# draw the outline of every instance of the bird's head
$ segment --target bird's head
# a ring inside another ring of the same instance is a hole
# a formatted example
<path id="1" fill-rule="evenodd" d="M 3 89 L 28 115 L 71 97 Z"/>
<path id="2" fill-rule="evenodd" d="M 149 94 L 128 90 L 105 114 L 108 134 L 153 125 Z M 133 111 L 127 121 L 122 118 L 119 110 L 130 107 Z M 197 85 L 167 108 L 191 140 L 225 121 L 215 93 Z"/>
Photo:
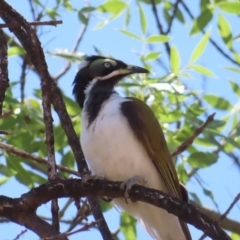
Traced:
<path id="1" fill-rule="evenodd" d="M 85 61 L 82 66 L 79 70 L 74 80 L 73 85 L 73 92 L 74 96 L 82 109 L 85 98 L 85 90 L 88 85 L 93 82 L 100 85 L 104 88 L 109 89 L 113 89 L 116 84 L 124 77 L 131 74 L 138 73 L 148 73 L 149 71 L 143 68 L 136 66 L 128 65 L 121 61 L 116 59 L 99 56 L 89 56 L 91 57 L 86 57 Z"/>

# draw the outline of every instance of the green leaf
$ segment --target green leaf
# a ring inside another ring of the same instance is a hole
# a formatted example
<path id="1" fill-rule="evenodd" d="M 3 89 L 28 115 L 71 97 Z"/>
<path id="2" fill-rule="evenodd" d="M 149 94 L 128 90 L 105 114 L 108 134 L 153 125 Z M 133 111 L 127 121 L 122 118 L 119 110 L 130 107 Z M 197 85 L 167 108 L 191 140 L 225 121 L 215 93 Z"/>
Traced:
<path id="1" fill-rule="evenodd" d="M 113 205 L 111 203 L 101 200 L 100 201 L 101 210 L 104 212 L 105 212 L 113 208 Z"/>
<path id="2" fill-rule="evenodd" d="M 178 50 L 177 49 L 174 45 L 171 49 L 170 56 L 170 62 L 172 70 L 176 76 L 178 72 L 178 70 L 180 67 L 180 62 L 181 62 Z"/>
<path id="3" fill-rule="evenodd" d="M 6 182 L 11 178 L 8 177 L 1 177 L 0 180 L 0 185 L 4 184 Z"/>
<path id="4" fill-rule="evenodd" d="M 78 12 L 78 17 L 81 23 L 83 23 L 85 26 L 88 22 L 88 19 L 81 10 Z"/>
<path id="5" fill-rule="evenodd" d="M 177 110 L 174 110 L 165 114 L 161 115 L 161 121 L 166 123 L 169 122 L 169 123 L 171 122 L 175 122 L 182 118 L 183 114 L 182 116 L 182 112 L 176 109 Z"/>
<path id="6" fill-rule="evenodd" d="M 129 24 L 131 15 L 130 14 L 130 10 L 128 6 L 126 13 L 125 20 L 125 27 L 127 28 Z"/>
<path id="7" fill-rule="evenodd" d="M 141 41 L 141 38 L 140 38 L 136 35 L 131 32 L 121 29 L 119 29 L 120 32 L 132 38 L 134 38 L 140 41 Z"/>
<path id="8" fill-rule="evenodd" d="M 147 22 L 145 14 L 142 7 L 140 3 L 138 5 L 139 9 L 140 17 L 142 32 L 145 36 L 146 33 L 147 27 Z"/>
<path id="9" fill-rule="evenodd" d="M 58 13 L 56 8 L 50 8 L 52 9 L 48 8 L 44 10 L 46 11 L 46 12 L 53 20 L 57 20 L 56 19 L 59 15 L 59 13 Z"/>
<path id="10" fill-rule="evenodd" d="M 13 175 L 13 171 L 11 171 L 11 170 L 8 166 L 1 164 L 0 165 L 0 174 L 4 175 L 2 176 L 11 177 Z"/>
<path id="11" fill-rule="evenodd" d="M 230 235 L 231 239 L 234 240 L 240 240 L 240 234 L 232 232 Z"/>
<path id="12" fill-rule="evenodd" d="M 230 24 L 228 22 L 220 13 L 218 16 L 218 29 L 221 36 L 225 44 L 231 49 L 232 47 L 232 36 Z"/>
<path id="13" fill-rule="evenodd" d="M 210 30 L 208 30 L 197 45 L 193 51 L 192 56 L 191 54 L 190 62 L 192 63 L 196 61 L 201 55 L 206 47 L 207 44 L 210 36 Z"/>
<path id="14" fill-rule="evenodd" d="M 211 4 L 210 0 L 201 0 L 200 4 L 201 8 L 202 11 L 209 8 L 210 4 Z"/>
<path id="15" fill-rule="evenodd" d="M 19 46 L 16 46 L 8 48 L 7 52 L 8 54 L 8 56 L 21 55 L 26 54 L 26 52 L 24 48 Z"/>
<path id="16" fill-rule="evenodd" d="M 194 117 L 198 116 L 204 113 L 206 113 L 206 109 L 200 106 L 198 102 L 196 101 L 190 105 L 188 105 L 187 111 L 186 113 L 187 115 L 190 114 L 194 115 Z"/>
<path id="17" fill-rule="evenodd" d="M 120 228 L 124 235 L 126 240 L 135 240 L 137 239 L 136 234 L 136 224 L 137 220 L 129 215 L 125 212 L 122 212 L 121 217 L 120 223 L 121 227 Z"/>
<path id="18" fill-rule="evenodd" d="M 109 23 L 109 20 L 107 20 L 102 22 L 101 22 L 97 24 L 94 28 L 95 29 L 99 29 L 103 27 Z"/>
<path id="19" fill-rule="evenodd" d="M 71 169 L 75 168 L 74 167 L 75 161 L 74 162 L 74 157 L 72 151 L 68 151 L 62 158 L 61 163 L 61 165 L 66 166 Z M 64 173 L 64 176 L 67 177 L 69 176 L 69 173 Z"/>
<path id="20" fill-rule="evenodd" d="M 169 23 L 171 18 L 171 17 L 168 10 L 165 8 L 164 9 L 163 14 L 164 12 L 164 17 L 167 23 Z"/>
<path id="21" fill-rule="evenodd" d="M 187 182 L 189 177 L 188 178 L 188 174 L 185 168 L 184 169 L 184 164 L 179 164 L 177 167 L 177 171 L 179 178 L 180 182 L 184 184 Z"/>
<path id="22" fill-rule="evenodd" d="M 180 22 L 184 24 L 185 22 L 184 17 L 180 9 L 178 8 L 177 7 L 176 16 L 176 17 Z"/>
<path id="23" fill-rule="evenodd" d="M 64 0 L 63 2 L 63 6 L 69 11 L 73 11 L 74 10 L 71 4 L 70 0 Z M 60 3 L 58 0 L 59 4 L 60 4 Z"/>
<path id="24" fill-rule="evenodd" d="M 194 143 L 200 146 L 207 147 L 216 147 L 216 144 L 211 142 L 211 140 L 207 138 L 196 138 L 194 141 Z"/>
<path id="25" fill-rule="evenodd" d="M 204 95 L 203 98 L 208 104 L 216 108 L 216 109 L 223 110 L 229 110 L 233 109 L 233 107 L 231 103 L 227 100 L 221 97 L 214 95 L 210 95 L 210 94 L 208 95 Z"/>
<path id="26" fill-rule="evenodd" d="M 102 12 L 106 12 L 111 13 L 115 15 L 119 15 L 127 6 L 127 5 L 124 1 L 116 0 L 114 1 L 107 1 L 98 7 L 98 11 Z"/>
<path id="27" fill-rule="evenodd" d="M 235 14 L 240 15 L 240 2 L 220 2 L 218 6 L 219 6 L 219 8 L 225 12 Z"/>
<path id="28" fill-rule="evenodd" d="M 145 56 L 144 59 L 145 61 L 149 61 L 158 59 L 160 55 L 160 53 L 158 52 L 151 52 Z"/>
<path id="29" fill-rule="evenodd" d="M 77 102 L 70 98 L 66 96 L 64 96 L 64 101 L 66 105 L 68 114 L 71 115 L 76 115 L 80 113 L 80 109 L 77 103 Z"/>
<path id="30" fill-rule="evenodd" d="M 62 58 L 65 60 L 75 63 L 76 62 L 82 62 L 84 58 L 84 54 L 80 52 L 75 53 L 68 51 L 70 50 L 64 50 L 60 49 L 58 50 L 54 53 L 51 52 L 47 52 L 48 55 L 49 53 L 49 55 L 57 57 Z"/>
<path id="31" fill-rule="evenodd" d="M 238 73 L 240 73 L 240 69 L 239 68 L 229 67 L 225 67 L 225 69 L 226 69 L 233 72 Z"/>
<path id="32" fill-rule="evenodd" d="M 84 13 L 88 13 L 93 11 L 97 9 L 94 7 L 88 6 L 90 7 L 85 7 L 80 10 Z"/>
<path id="33" fill-rule="evenodd" d="M 204 168 L 209 166 L 217 162 L 218 156 L 216 154 L 205 152 L 195 152 L 191 154 L 190 155 L 187 159 L 187 162 L 194 168 Z"/>
<path id="34" fill-rule="evenodd" d="M 195 202 L 199 204 L 200 206 L 201 204 L 201 202 L 197 194 L 193 192 L 188 192 L 188 193 L 194 201 Z"/>
<path id="35" fill-rule="evenodd" d="M 192 65 L 191 68 L 192 68 L 196 71 L 206 76 L 211 77 L 215 77 L 215 75 L 208 69 L 207 68 L 200 65 Z"/>
<path id="36" fill-rule="evenodd" d="M 226 126 L 229 120 L 229 116 L 227 116 L 227 118 L 226 116 L 224 120 L 224 118 L 221 120 L 215 120 L 209 123 L 208 126 L 209 129 L 214 129 L 214 131 L 217 131 L 222 132 L 222 131 Z"/>
<path id="37" fill-rule="evenodd" d="M 230 80 L 230 85 L 233 91 L 239 96 L 240 96 L 240 86 L 236 83 L 234 81 Z"/>
<path id="38" fill-rule="evenodd" d="M 203 30 L 204 30 L 205 26 L 210 22 L 213 16 L 213 12 L 209 9 L 206 9 L 206 10 L 202 12 L 200 16 L 195 19 L 194 19 L 191 31 L 190 30 L 190 35 L 194 35 L 198 33 Z"/>
<path id="39" fill-rule="evenodd" d="M 209 191 L 211 190 L 204 188 L 202 185 L 203 193 L 211 199 L 219 212 L 218 205 L 215 200 L 214 197 L 213 193 L 211 192 L 213 191 Z"/>
<path id="40" fill-rule="evenodd" d="M 153 36 L 149 36 L 146 40 L 147 43 L 151 43 L 164 42 L 168 42 L 171 38 L 169 36 L 165 35 L 151 35 Z"/>
<path id="41" fill-rule="evenodd" d="M 7 157 L 7 165 L 13 172 L 14 170 L 14 174 L 17 180 L 23 184 L 29 187 L 29 188 L 34 187 L 34 183 L 31 178 L 31 172 L 24 169 L 22 165 L 21 164 L 21 158 L 16 156 L 12 156 L 12 155 Z M 20 137 L 19 139 L 21 139 Z"/>

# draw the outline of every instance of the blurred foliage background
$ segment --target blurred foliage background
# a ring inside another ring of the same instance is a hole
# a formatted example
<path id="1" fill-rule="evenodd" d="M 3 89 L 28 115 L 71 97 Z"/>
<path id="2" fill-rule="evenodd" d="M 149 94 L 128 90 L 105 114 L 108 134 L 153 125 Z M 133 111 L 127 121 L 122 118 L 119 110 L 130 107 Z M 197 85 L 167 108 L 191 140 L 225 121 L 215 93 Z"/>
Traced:
<path id="1" fill-rule="evenodd" d="M 208 0 L 183 1 L 179 0 L 137 0 L 133 1 L 113 0 L 80 1 L 60 0 L 53 1 L 33 0 L 18 2 L 10 0 L 8 2 L 29 21 L 63 20 L 63 25 L 35 27 L 45 52 L 50 72 L 59 85 L 63 93 L 68 112 L 72 119 L 76 132 L 80 135 L 81 129 L 80 110 L 71 93 L 72 81 L 77 70 L 85 55 L 95 54 L 109 56 L 120 59 L 128 63 L 142 65 L 151 71 L 150 76 L 133 76 L 120 83 L 117 90 L 123 95 L 136 96 L 149 104 L 163 127 L 170 151 L 172 152 L 185 140 L 192 136 L 197 128 L 202 125 L 210 114 L 216 112 L 215 118 L 183 153 L 174 157 L 179 178 L 187 186 L 191 200 L 218 213 L 223 213 L 240 191 L 240 163 L 239 159 L 240 139 L 239 109 L 240 83 L 239 84 L 240 64 L 239 25 L 240 1 Z M 12 34 L 7 29 L 5 33 L 8 41 L 9 70 L 10 86 L 7 91 L 3 108 L 4 117 L 0 118 L 0 130 L 9 131 L 9 135 L 0 135 L 0 141 L 43 158 L 47 157 L 41 99 L 41 94 L 38 76 L 29 62 L 24 50 Z M 16 197 L 33 187 L 46 182 L 47 178 L 47 167 L 29 159 L 12 155 L 0 149 L 0 194 Z M 102 206 L 111 229 L 119 239 L 150 239 L 136 224 L 136 221 L 124 213 L 120 214 L 112 208 L 110 204 L 103 202 Z M 55 148 L 58 163 L 72 169 L 76 168 L 74 158 L 58 119 L 53 111 L 54 120 Z M 71 200 L 60 200 L 61 231 L 69 231 L 86 222 L 85 218 L 79 218 Z M 9 232 L 12 223 L 7 223 L 5 219 L 1 219 L 0 229 L 5 239 L 11 239 L 21 231 L 21 227 L 14 226 L 13 231 Z M 228 216 L 236 224 L 240 221 L 239 204 L 236 205 Z M 240 231 L 234 230 L 230 223 L 226 227 L 233 240 L 240 239 Z M 101 239 L 96 229 L 81 235 L 87 239 Z M 47 204 L 40 213 L 44 219 L 50 220 L 50 208 Z M 81 199 L 83 215 L 89 216 L 89 208 L 86 199 Z M 202 234 L 192 227 L 193 240 Z M 23 235 L 28 239 L 37 236 L 28 232 Z M 62 177 L 72 177 L 69 173 L 59 171 Z M 74 234 L 70 239 L 75 239 L 78 234 Z"/>

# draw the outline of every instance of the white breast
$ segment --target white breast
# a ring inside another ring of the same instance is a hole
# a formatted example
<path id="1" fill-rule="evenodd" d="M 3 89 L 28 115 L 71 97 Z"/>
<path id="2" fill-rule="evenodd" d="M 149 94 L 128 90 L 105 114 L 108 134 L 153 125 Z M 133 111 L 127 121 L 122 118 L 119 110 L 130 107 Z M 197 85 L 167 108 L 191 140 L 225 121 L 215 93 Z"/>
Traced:
<path id="1" fill-rule="evenodd" d="M 126 100 L 115 93 L 111 98 L 104 103 L 96 120 L 88 127 L 88 119 L 84 110 L 82 116 L 82 125 L 81 144 L 86 158 L 93 174 L 100 175 L 110 180 L 123 181 L 135 176 L 136 175 L 142 176 L 148 180 L 148 186 L 155 188 L 161 188 L 165 186 L 159 186 L 160 177 L 155 167 L 149 158 L 145 150 L 132 131 L 125 117 L 120 114 L 120 104 Z"/>
<path id="2" fill-rule="evenodd" d="M 82 124 L 81 143 L 84 154 L 91 170 L 94 175 L 102 176 L 109 180 L 118 181 L 124 181 L 137 175 L 143 177 L 146 181 L 148 187 L 158 189 L 167 192 L 166 187 L 160 175 L 142 145 L 135 136 L 125 117 L 121 115 L 120 108 L 121 103 L 127 100 L 114 93 L 103 105 L 96 120 L 88 128 L 88 118 L 84 109 L 82 115 Z M 181 240 L 185 239 L 182 232 L 178 219 L 174 216 L 169 214 L 165 211 L 144 203 L 139 202 L 126 204 L 124 199 L 116 199 L 112 202 L 127 212 L 141 221 L 147 230 L 155 239 L 170 240 Z"/>

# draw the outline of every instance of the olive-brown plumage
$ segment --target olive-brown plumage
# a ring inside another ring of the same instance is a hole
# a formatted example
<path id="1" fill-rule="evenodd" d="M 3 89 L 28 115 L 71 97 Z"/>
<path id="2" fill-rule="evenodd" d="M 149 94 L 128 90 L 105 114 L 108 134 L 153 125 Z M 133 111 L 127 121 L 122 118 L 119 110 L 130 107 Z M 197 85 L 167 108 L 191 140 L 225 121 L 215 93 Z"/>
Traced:
<path id="1" fill-rule="evenodd" d="M 164 191 L 180 199 L 186 200 L 187 196 L 179 183 L 176 171 L 167 146 L 162 129 L 157 119 L 152 111 L 147 104 L 136 98 L 121 97 L 115 92 L 114 87 L 124 76 L 136 73 L 147 73 L 148 71 L 142 68 L 127 65 L 121 61 L 110 58 L 94 56 L 87 59 L 86 63 L 79 71 L 74 82 L 74 93 L 79 104 L 83 108 L 82 115 L 82 125 L 81 142 L 84 154 L 87 160 L 93 174 L 115 181 L 126 181 L 136 176 L 144 180 L 146 186 L 152 188 Z M 165 210 L 140 202 L 126 204 L 125 199 L 114 199 L 113 203 L 135 217 L 138 218 L 153 238 L 160 240 L 192 240 L 186 224 L 173 215 L 169 214 Z"/>

